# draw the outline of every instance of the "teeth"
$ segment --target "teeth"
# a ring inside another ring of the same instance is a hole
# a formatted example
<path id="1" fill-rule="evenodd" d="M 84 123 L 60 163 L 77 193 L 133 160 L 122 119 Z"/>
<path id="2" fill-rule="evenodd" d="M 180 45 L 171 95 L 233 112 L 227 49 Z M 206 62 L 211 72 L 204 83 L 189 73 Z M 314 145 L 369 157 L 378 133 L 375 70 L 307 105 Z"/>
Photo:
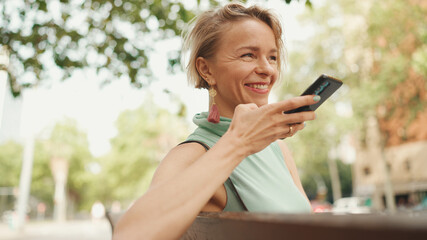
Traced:
<path id="1" fill-rule="evenodd" d="M 249 84 L 250 87 L 258 89 L 267 89 L 268 87 L 268 85 L 260 84 Z"/>

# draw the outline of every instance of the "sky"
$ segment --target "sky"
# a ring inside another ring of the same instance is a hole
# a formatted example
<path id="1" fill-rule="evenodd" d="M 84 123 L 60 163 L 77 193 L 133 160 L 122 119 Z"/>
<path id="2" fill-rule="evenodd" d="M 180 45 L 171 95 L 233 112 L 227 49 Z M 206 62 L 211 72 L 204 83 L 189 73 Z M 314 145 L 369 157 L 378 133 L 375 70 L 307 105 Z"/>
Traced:
<path id="1" fill-rule="evenodd" d="M 100 156 L 107 153 L 110 149 L 109 141 L 116 133 L 115 122 L 120 113 L 127 109 L 134 109 L 138 107 L 151 97 L 153 102 L 160 107 L 168 109 L 172 112 L 176 112 L 176 105 L 164 91 L 166 89 L 179 98 L 187 107 L 187 119 L 190 125 L 190 129 L 196 127 L 190 123 L 192 116 L 199 112 L 208 110 L 208 95 L 206 90 L 199 90 L 188 86 L 185 73 L 168 74 L 167 67 L 168 63 L 167 53 L 172 50 L 178 50 L 181 45 L 180 37 L 176 37 L 155 43 L 154 51 L 149 58 L 149 65 L 153 73 L 154 80 L 148 89 L 136 89 L 131 86 L 128 81 L 117 80 L 101 88 L 96 74 L 89 71 L 84 72 L 78 71 L 69 79 L 63 82 L 53 84 L 49 87 L 41 87 L 25 90 L 23 94 L 22 111 L 20 115 L 21 126 L 18 135 L 23 139 L 33 136 L 37 138 L 46 136 L 55 123 L 66 118 L 71 118 L 76 120 L 80 128 L 87 133 L 91 151 L 94 156 Z M 305 39 L 310 33 L 297 21 L 297 15 L 306 10 L 304 3 L 294 3 L 287 5 L 281 0 L 272 0 L 265 3 L 257 1 L 251 1 L 273 9 L 278 13 L 282 20 L 285 32 L 285 40 L 288 51 L 292 51 L 292 42 Z M 4 106 L 5 112 L 12 107 L 18 105 L 9 99 Z M 273 94 L 270 101 L 275 101 Z M 4 76 L 1 81 L 5 81 Z M 0 110 L 2 105 L 0 101 Z"/>

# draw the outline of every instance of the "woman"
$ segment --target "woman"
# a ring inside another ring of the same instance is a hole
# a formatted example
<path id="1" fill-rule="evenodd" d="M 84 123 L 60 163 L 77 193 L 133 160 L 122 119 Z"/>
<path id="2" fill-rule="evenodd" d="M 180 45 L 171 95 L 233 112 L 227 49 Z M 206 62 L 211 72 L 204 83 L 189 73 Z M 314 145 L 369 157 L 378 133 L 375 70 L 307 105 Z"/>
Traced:
<path id="1" fill-rule="evenodd" d="M 283 60 L 283 48 L 280 22 L 268 11 L 257 6 L 246 8 L 238 4 L 230 4 L 213 11 L 208 11 L 199 16 L 186 38 L 186 49 L 190 50 L 191 57 L 188 67 L 189 80 L 198 88 L 210 89 L 210 113 L 195 114 L 194 121 L 199 127 L 184 143 L 177 146 L 170 151 L 158 167 L 149 190 L 129 209 L 118 223 L 114 233 L 114 239 L 135 239 L 142 235 L 144 239 L 178 239 L 201 211 L 233 211 L 284 212 L 295 213 L 312 211 L 302 186 L 292 156 L 285 143 L 278 140 L 290 137 L 305 127 L 303 122 L 315 119 L 315 114 L 311 112 L 286 114 L 282 112 L 313 104 L 320 100 L 318 96 L 308 96 L 298 97 L 268 105 L 268 96 L 274 84 L 278 80 Z"/>

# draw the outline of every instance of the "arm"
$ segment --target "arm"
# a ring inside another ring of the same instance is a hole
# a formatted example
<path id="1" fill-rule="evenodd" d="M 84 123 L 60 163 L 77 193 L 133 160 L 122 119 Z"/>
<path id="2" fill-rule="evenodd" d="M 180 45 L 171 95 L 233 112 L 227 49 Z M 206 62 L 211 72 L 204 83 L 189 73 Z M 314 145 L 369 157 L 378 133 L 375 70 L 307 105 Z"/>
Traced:
<path id="1" fill-rule="evenodd" d="M 232 121 L 228 130 L 215 145 L 206 153 L 200 152 L 201 148 L 195 149 L 195 146 L 179 146 L 173 149 L 162 162 L 157 171 L 149 190 L 135 202 L 119 221 L 113 233 L 113 239 L 117 240 L 122 239 L 130 240 L 139 238 L 150 239 L 178 239 L 192 223 L 200 211 L 214 194 L 217 189 L 223 184 L 236 166 L 247 156 L 263 149 L 272 142 L 280 138 L 285 138 L 289 129 L 288 125 L 314 119 L 314 113 L 308 112 L 289 114 L 283 114 L 284 111 L 315 103 L 312 96 L 303 96 L 273 104 L 269 104 L 258 108 L 255 104 L 243 104 L 236 107 Z"/>
<path id="2" fill-rule="evenodd" d="M 212 149 L 204 154 L 200 153 L 201 149 L 194 150 L 194 146 L 178 146 L 172 150 L 159 166 L 149 190 L 139 199 L 135 203 L 124 215 L 119 221 L 115 230 L 113 239 L 135 239 L 143 237 L 145 239 L 175 239 L 182 235 L 190 225 L 202 208 L 209 200 L 220 185 L 223 184 L 234 168 L 244 157 L 243 151 L 235 151 L 239 148 L 235 137 L 224 135 Z M 190 160 L 178 161 L 178 164 L 172 164 L 173 160 L 184 159 L 183 158 Z M 173 174 L 168 177 L 168 173 Z"/>
<path id="3" fill-rule="evenodd" d="M 307 200 L 310 204 L 310 202 L 303 188 L 298 172 L 296 165 L 291 152 L 284 141 L 278 141 L 278 143 L 282 151 L 286 165 L 287 166 L 295 184 L 303 195 Z"/>

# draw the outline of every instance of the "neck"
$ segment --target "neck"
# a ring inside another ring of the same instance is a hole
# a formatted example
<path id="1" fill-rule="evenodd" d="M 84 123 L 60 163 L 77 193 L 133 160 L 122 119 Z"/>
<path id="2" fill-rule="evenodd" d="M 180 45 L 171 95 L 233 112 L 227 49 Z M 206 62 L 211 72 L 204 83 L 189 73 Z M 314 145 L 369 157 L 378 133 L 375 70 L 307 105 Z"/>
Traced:
<path id="1" fill-rule="evenodd" d="M 230 109 L 224 106 L 226 105 L 220 104 L 219 105 L 217 101 L 215 104 L 217 105 L 218 110 L 221 117 L 224 117 L 232 119 L 234 114 L 234 107 L 232 110 L 228 110 Z M 209 103 L 209 112 L 213 104 L 213 102 L 212 98 L 210 98 Z"/>

